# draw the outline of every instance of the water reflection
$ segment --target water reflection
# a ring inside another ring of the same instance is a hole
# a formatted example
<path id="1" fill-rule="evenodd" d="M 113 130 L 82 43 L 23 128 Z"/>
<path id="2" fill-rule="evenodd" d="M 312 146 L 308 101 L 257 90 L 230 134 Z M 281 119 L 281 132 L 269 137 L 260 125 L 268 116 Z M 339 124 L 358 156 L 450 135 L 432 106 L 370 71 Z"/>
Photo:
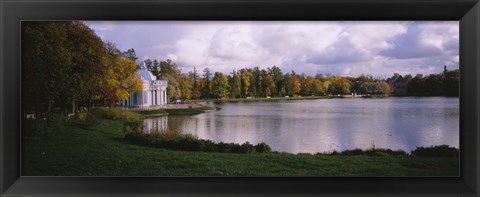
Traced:
<path id="1" fill-rule="evenodd" d="M 168 120 L 167 116 L 162 116 L 160 117 L 144 119 L 143 125 L 144 127 L 144 133 L 159 132 L 163 132 L 168 126 Z"/>
<path id="2" fill-rule="evenodd" d="M 374 145 L 378 147 L 410 151 L 419 146 L 425 146 L 446 144 L 455 147 L 459 146 L 459 98 L 428 97 L 430 98 L 398 98 L 376 99 L 334 99 L 245 102 L 210 103 L 205 104 L 223 108 L 219 111 L 191 116 L 173 116 L 153 118 L 145 120 L 146 132 L 157 129 L 171 128 L 196 135 L 201 138 L 208 139 L 218 142 L 227 142 L 242 143 L 246 142 L 255 143 L 265 142 L 271 146 L 273 150 L 296 153 L 305 152 L 309 153 L 338 151 L 357 148 L 367 149 Z"/>

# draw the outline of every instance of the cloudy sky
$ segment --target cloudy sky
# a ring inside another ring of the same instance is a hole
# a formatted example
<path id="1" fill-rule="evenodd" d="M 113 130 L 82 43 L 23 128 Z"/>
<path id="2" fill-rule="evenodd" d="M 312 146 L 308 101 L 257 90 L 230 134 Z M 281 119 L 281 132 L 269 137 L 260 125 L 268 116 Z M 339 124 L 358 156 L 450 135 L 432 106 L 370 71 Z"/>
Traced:
<path id="1" fill-rule="evenodd" d="M 86 21 L 87 25 L 95 31 L 103 40 L 113 42 L 122 52 L 134 47 L 140 61 L 148 58 L 160 60 L 170 59 L 179 65 L 183 72 L 190 72 L 195 66 L 200 72 L 207 66 L 212 70 L 226 73 L 246 67 L 255 67 L 266 68 L 275 65 L 281 68 L 284 73 L 293 70 L 297 73 L 304 73 L 310 75 L 314 75 L 318 73 L 351 76 L 357 76 L 361 74 L 369 74 L 375 77 L 389 77 L 395 72 L 414 75 L 418 73 L 427 74 L 442 72 L 444 64 L 450 69 L 457 69 L 459 62 L 459 21 L 411 22 L 402 21 L 396 22 L 375 22 L 303 21 L 277 22 L 257 21 L 253 22 L 241 21 L 131 21 Z"/>

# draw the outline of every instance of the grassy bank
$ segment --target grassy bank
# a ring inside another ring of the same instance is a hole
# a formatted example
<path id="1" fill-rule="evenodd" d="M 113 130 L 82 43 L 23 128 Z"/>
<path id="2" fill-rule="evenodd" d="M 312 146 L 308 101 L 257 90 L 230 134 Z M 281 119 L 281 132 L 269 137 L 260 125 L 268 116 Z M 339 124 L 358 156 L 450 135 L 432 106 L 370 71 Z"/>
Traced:
<path id="1" fill-rule="evenodd" d="M 445 176 L 458 176 L 458 158 L 452 157 L 437 158 L 429 157 L 396 156 L 338 155 L 320 155 L 276 153 L 246 154 L 217 153 L 174 151 L 157 148 L 153 148 L 127 143 L 124 137 L 126 133 L 121 129 L 125 126 L 120 120 L 101 120 L 97 125 L 86 128 L 82 128 L 71 126 L 65 126 L 44 138 L 27 140 L 22 143 L 22 175 L 27 176 L 43 175 L 88 176 Z"/>

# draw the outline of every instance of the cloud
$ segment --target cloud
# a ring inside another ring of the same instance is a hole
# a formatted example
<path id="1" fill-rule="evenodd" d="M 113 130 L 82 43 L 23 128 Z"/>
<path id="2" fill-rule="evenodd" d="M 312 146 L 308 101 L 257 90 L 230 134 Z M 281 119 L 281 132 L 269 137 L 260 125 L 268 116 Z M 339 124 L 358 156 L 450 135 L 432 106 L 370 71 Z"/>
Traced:
<path id="1" fill-rule="evenodd" d="M 318 73 L 355 76 L 363 73 L 378 76 L 389 75 L 394 72 L 407 73 L 425 72 L 424 74 L 440 72 L 446 64 L 450 69 L 458 68 L 459 50 L 459 40 L 458 22 L 454 21 L 441 22 L 408 22 L 402 21 L 362 22 L 312 21 L 195 21 L 121 21 L 107 22 L 87 21 L 88 25 L 104 40 L 113 42 L 123 51 L 134 48 L 140 60 L 147 58 L 162 60 L 171 59 L 179 65 L 185 73 L 196 67 L 198 71 L 208 66 L 212 70 L 227 73 L 241 68 L 258 66 L 262 69 L 276 65 L 286 72 L 293 70 L 298 73 L 304 73 L 314 75 Z"/>
<path id="2" fill-rule="evenodd" d="M 456 28 L 458 29 L 458 25 L 450 25 L 420 22 L 415 23 L 411 23 L 407 25 L 407 32 L 394 37 L 387 41 L 393 45 L 393 48 L 388 49 L 380 52 L 383 56 L 401 59 L 428 57 L 440 57 L 444 55 L 455 53 L 458 54 L 458 31 L 453 30 Z"/>

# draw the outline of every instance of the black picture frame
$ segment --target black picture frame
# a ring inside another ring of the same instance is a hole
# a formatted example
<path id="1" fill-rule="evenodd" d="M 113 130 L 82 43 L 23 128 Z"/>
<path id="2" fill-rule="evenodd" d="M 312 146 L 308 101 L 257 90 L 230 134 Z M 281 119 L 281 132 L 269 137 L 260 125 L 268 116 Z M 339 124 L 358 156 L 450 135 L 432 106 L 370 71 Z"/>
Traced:
<path id="1" fill-rule="evenodd" d="M 127 0 L 62 0 L 17 1 L 11 0 L 0 0 L 1 39 L 0 58 L 1 62 L 0 73 L 0 140 L 0 195 L 5 196 L 136 196 L 158 195 L 179 196 L 479 196 L 480 192 L 479 121 L 480 67 L 480 5 L 478 0 L 295 0 L 146 0 L 139 1 Z M 460 21 L 460 143 L 461 177 L 425 178 L 408 177 L 404 178 L 385 177 L 373 178 L 334 178 L 280 177 L 276 178 L 234 177 L 42 177 L 20 177 L 20 22 L 24 20 L 355 20 L 453 20 Z"/>

